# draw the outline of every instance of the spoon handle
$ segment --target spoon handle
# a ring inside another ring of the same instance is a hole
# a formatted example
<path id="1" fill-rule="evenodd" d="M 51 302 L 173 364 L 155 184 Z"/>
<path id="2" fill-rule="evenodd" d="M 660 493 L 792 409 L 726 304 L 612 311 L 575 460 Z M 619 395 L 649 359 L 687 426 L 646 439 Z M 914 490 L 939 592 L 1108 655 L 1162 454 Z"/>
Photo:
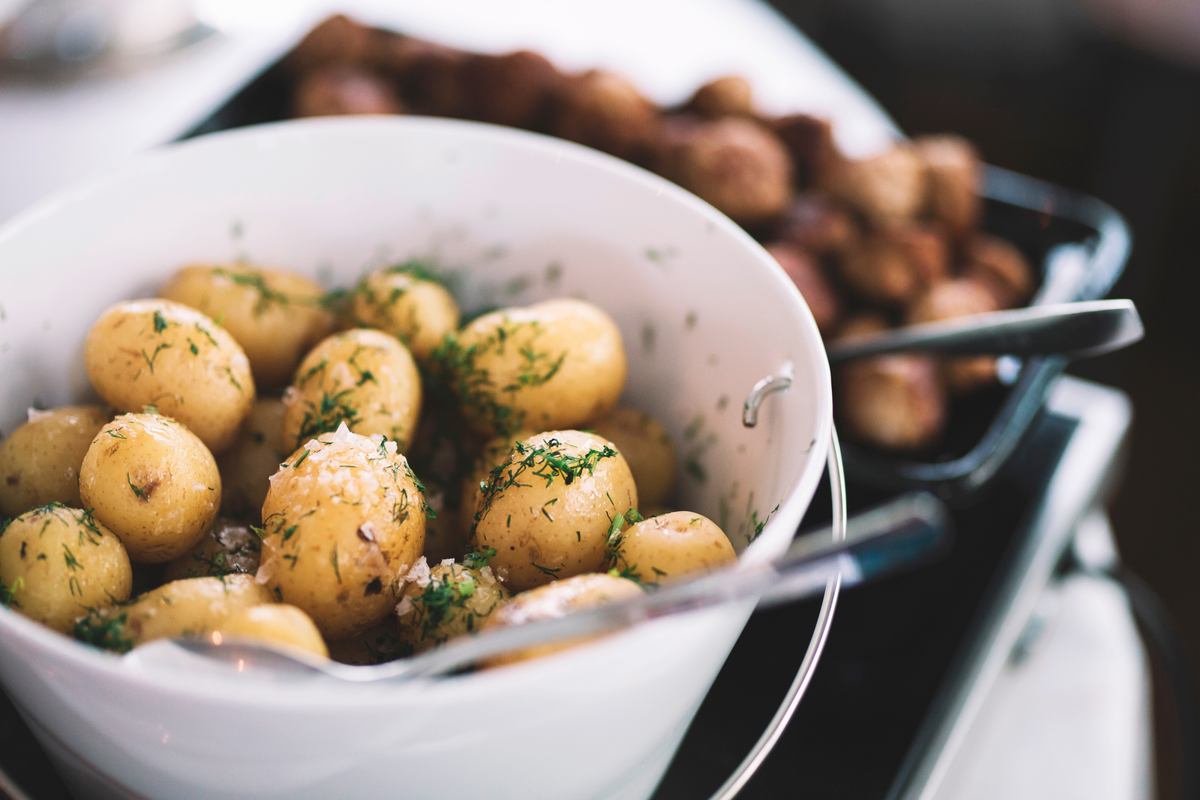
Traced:
<path id="1" fill-rule="evenodd" d="M 1020 309 L 979 314 L 944 321 L 908 326 L 884 333 L 832 342 L 826 347 L 830 363 L 838 363 L 858 358 L 905 351 L 919 351 L 944 355 L 1060 355 L 1075 359 L 1097 355 L 1124 347 L 1143 338 L 1144 329 L 1133 301 L 1125 299 L 1042 305 Z"/>

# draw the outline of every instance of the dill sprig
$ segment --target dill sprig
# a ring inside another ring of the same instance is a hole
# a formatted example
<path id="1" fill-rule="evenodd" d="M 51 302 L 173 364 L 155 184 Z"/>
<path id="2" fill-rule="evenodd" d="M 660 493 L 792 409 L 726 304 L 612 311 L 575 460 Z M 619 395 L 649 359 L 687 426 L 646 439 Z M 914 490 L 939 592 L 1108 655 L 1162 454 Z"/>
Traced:
<path id="1" fill-rule="evenodd" d="M 545 482 L 545 486 L 549 487 L 558 479 L 568 486 L 585 474 L 593 475 L 600 461 L 617 456 L 619 452 L 607 444 L 599 447 L 589 447 L 585 452 L 576 452 L 574 447 L 554 436 L 535 444 L 516 441 L 508 460 L 494 467 L 481 487 L 479 506 L 472 525 L 471 534 L 472 539 L 478 524 L 486 515 L 497 497 L 510 487 L 532 485 L 521 481 L 535 478 Z"/>
<path id="2" fill-rule="evenodd" d="M 297 436 L 297 446 L 324 433 L 334 432 L 343 421 L 352 429 L 361 421 L 358 409 L 349 403 L 349 397 L 354 393 L 350 388 L 335 393 L 323 392 L 319 403 L 306 401 L 307 409 L 302 420 L 300 430 Z"/>
<path id="3" fill-rule="evenodd" d="M 23 577 L 18 576 L 10 586 L 5 586 L 3 582 L 0 582 L 0 605 L 10 608 L 21 608 L 20 604 L 15 598 L 15 594 L 25 588 Z"/>
<path id="4" fill-rule="evenodd" d="M 110 616 L 105 609 L 91 609 L 88 614 L 77 621 L 74 630 L 74 637 L 78 640 L 99 648 L 124 654 L 133 648 L 134 640 L 127 635 L 127 613 L 123 612 L 115 616 Z"/>
<path id="5" fill-rule="evenodd" d="M 253 312 L 257 317 L 269 309 L 272 303 L 282 306 L 286 306 L 299 299 L 273 289 L 267 286 L 264 274 L 255 270 L 245 271 L 235 271 L 219 268 L 214 270 L 214 274 L 227 278 L 236 284 L 254 289 L 258 295 Z"/>

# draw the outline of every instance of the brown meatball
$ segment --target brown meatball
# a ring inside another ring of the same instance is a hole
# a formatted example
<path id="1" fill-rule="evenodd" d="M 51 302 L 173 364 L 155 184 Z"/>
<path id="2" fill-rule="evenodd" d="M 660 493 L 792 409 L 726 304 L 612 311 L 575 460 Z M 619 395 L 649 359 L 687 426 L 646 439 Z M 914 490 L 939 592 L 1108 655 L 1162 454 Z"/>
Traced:
<path id="1" fill-rule="evenodd" d="M 540 128 L 545 125 L 551 102 L 565 81 L 564 77 L 549 60 L 537 53 L 524 50 L 503 55 L 474 55 L 469 57 L 463 65 L 461 74 L 468 96 L 470 118 L 485 122 L 522 128 Z"/>
<path id="2" fill-rule="evenodd" d="M 740 76 L 732 75 L 715 79 L 701 86 L 692 96 L 684 106 L 684 110 L 708 118 L 716 118 L 731 116 L 753 117 L 755 113 L 752 89 L 750 82 Z"/>
<path id="3" fill-rule="evenodd" d="M 294 99 L 294 115 L 301 117 L 360 114 L 397 114 L 404 110 L 399 99 L 389 84 L 382 79 L 370 73 L 349 67 L 338 66 L 314 71 L 306 75 L 297 83 Z"/>
<path id="4" fill-rule="evenodd" d="M 991 290 L 999 308 L 1010 308 L 1020 306 L 1030 298 L 1034 280 L 1032 269 L 1020 251 L 1010 243 L 1001 239 L 980 233 L 967 248 L 967 264 L 964 270 L 964 275 L 979 281 Z"/>
<path id="5" fill-rule="evenodd" d="M 369 58 L 377 34 L 375 30 L 340 14 L 328 18 L 309 32 L 287 57 L 287 63 L 290 68 L 301 73 L 325 66 L 337 64 L 360 64 Z"/>
<path id="6" fill-rule="evenodd" d="M 463 72 L 471 55 L 462 51 L 416 40 L 403 46 L 396 44 L 393 68 L 398 73 L 404 99 L 414 112 L 427 115 L 458 118 L 466 117 L 470 106 L 470 99 Z"/>
<path id="7" fill-rule="evenodd" d="M 678 121 L 662 140 L 658 155 L 658 165 L 662 174 L 707 201 L 739 223 L 751 224 L 769 221 L 784 212 L 791 194 L 792 162 L 780 140 L 760 124 L 746 119 L 730 117 L 714 121 L 690 124 L 685 121 Z"/>
<path id="8" fill-rule="evenodd" d="M 890 149 L 869 159 L 843 161 L 822 180 L 821 186 L 835 197 L 877 224 L 909 220 L 915 217 L 924 207 L 927 194 L 927 176 L 924 162 L 916 148 L 909 143 L 898 143 Z"/>
<path id="9" fill-rule="evenodd" d="M 898 450 L 915 450 L 934 444 L 940 432 L 946 415 L 946 395 L 938 374 L 936 361 L 928 356 L 913 354 L 897 354 L 854 361 L 840 370 L 836 399 L 842 424 L 853 438 L 884 448 Z"/>
<path id="10" fill-rule="evenodd" d="M 851 246 L 858 234 L 855 224 L 844 210 L 834 204 L 825 196 L 815 192 L 803 192 L 793 198 L 785 214 L 779 229 L 779 238 L 804 248 L 819 256 L 844 252 Z"/>
<path id="11" fill-rule="evenodd" d="M 557 136 L 625 158 L 634 157 L 646 146 L 654 132 L 659 113 L 656 107 L 630 82 L 618 74 L 602 70 L 592 70 L 568 79 L 559 93 L 549 131 Z"/>
<path id="12" fill-rule="evenodd" d="M 909 325 L 953 319 L 973 314 L 995 311 L 998 307 L 993 293 L 981 282 L 968 278 L 961 278 L 935 284 L 909 307 L 906 320 Z M 942 359 L 941 368 L 946 387 L 953 393 L 964 394 L 996 381 L 996 358 L 987 356 Z"/>
<path id="13" fill-rule="evenodd" d="M 802 114 L 781 117 L 773 123 L 775 132 L 785 144 L 797 167 L 797 185 L 805 188 L 823 184 L 845 159 L 834 141 L 831 124 L 826 120 Z"/>
<path id="14" fill-rule="evenodd" d="M 799 290 L 810 310 L 819 329 L 823 335 L 827 335 L 837 327 L 841 313 L 841 304 L 835 292 L 814 258 L 802 248 L 786 242 L 776 242 L 766 245 L 766 249 L 777 261 Z"/>
<path id="15" fill-rule="evenodd" d="M 977 227 L 981 213 L 981 200 L 979 194 L 982 178 L 981 162 L 974 146 L 964 138 L 952 135 L 918 137 L 913 143 L 925 165 L 928 185 L 928 213 L 934 219 L 942 223 L 953 238 L 962 239 Z"/>
<path id="16" fill-rule="evenodd" d="M 911 302 L 930 286 L 947 275 L 949 265 L 946 245 L 937 232 L 926 226 L 897 224 L 880 229 L 850 247 L 840 263 L 840 274 L 847 283 L 867 299 L 886 304 L 905 304 Z"/>

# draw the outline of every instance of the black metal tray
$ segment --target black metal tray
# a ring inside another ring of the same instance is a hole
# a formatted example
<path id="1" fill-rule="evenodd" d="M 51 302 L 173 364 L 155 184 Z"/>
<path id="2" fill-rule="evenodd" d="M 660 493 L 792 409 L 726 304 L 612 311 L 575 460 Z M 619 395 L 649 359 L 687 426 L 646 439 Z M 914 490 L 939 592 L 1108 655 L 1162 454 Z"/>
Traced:
<path id="1" fill-rule="evenodd" d="M 1005 169 L 988 166 L 985 173 L 985 230 L 1013 242 L 1033 264 L 1042 264 L 1042 284 L 1031 305 L 1100 299 L 1105 296 L 1123 271 L 1131 245 L 1130 233 L 1123 216 L 1102 202 Z M 988 484 L 1026 436 L 1053 383 L 1067 365 L 1066 360 L 1058 357 L 1029 358 L 1021 365 L 1009 387 L 999 386 L 954 403 L 944 439 L 938 450 L 915 459 L 843 442 L 843 458 L 848 479 L 872 486 L 893 489 L 926 489 L 958 504 L 975 501 L 977 492 Z"/>

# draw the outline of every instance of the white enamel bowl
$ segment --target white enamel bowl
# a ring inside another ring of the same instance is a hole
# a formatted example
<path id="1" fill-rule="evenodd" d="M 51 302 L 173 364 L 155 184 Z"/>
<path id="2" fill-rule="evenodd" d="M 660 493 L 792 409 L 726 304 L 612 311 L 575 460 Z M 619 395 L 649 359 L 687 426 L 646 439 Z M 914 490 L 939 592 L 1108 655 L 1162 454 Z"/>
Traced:
<path id="1" fill-rule="evenodd" d="M 778 554 L 789 541 L 822 475 L 831 428 L 830 373 L 816 328 L 798 292 L 765 251 L 714 209 L 656 176 L 585 148 L 518 131 L 444 120 L 381 118 L 293 122 L 211 136 L 146 155 L 107 177 L 43 203 L 0 231 L 0 427 L 12 431 L 35 401 L 54 406 L 91 397 L 82 365 L 83 338 L 104 307 L 121 299 L 151 295 L 170 272 L 186 263 L 244 258 L 347 286 L 369 268 L 418 255 L 460 272 L 466 310 L 578 295 L 604 307 L 622 327 L 630 364 L 625 400 L 666 422 L 685 462 L 677 505 L 719 521 L 747 560 Z M 199 798 L 417 797 L 642 798 L 650 795 L 751 610 L 745 604 L 657 622 L 536 662 L 453 679 L 396 685 L 348 685 L 331 679 L 266 677 L 201 663 L 171 664 L 91 650 L 0 607 L 0 680 L 78 797 Z M 742 402 L 755 382 L 789 367 L 796 373 L 793 388 L 767 399 L 755 429 L 741 426 Z M 770 520 L 747 549 L 756 521 Z M 812 631 L 780 632 L 807 639 Z"/>

